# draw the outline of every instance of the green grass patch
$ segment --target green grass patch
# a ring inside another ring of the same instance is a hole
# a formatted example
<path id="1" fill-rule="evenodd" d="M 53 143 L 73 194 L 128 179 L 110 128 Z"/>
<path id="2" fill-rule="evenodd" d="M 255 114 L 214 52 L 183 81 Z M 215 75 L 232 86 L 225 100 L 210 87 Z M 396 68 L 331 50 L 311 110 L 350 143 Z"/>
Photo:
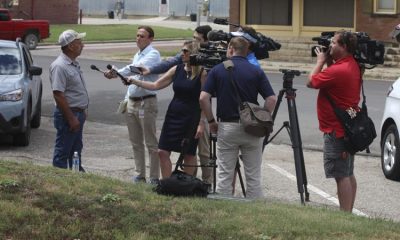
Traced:
<path id="1" fill-rule="evenodd" d="M 400 223 L 378 219 L 369 219 L 323 208 L 275 203 L 266 201 L 244 202 L 195 198 L 180 198 L 161 196 L 154 193 L 149 185 L 128 183 L 91 174 L 76 173 L 61 169 L 0 161 L 0 239 L 172 239 L 305 239 L 400 239 Z"/>
<path id="2" fill-rule="evenodd" d="M 65 30 L 69 29 L 73 29 L 79 32 L 86 32 L 85 42 L 94 42 L 117 41 L 135 41 L 137 29 L 139 25 L 120 24 L 104 25 L 82 25 L 76 24 L 72 25 L 68 24 L 64 25 L 58 25 L 52 24 L 50 27 L 50 38 L 44 39 L 43 43 L 48 43 L 57 44 L 59 35 Z M 155 33 L 155 40 L 166 39 L 178 39 L 186 38 L 190 39 L 192 37 L 193 31 L 189 29 L 185 30 L 180 29 L 168 28 L 156 26 L 152 26 Z"/>

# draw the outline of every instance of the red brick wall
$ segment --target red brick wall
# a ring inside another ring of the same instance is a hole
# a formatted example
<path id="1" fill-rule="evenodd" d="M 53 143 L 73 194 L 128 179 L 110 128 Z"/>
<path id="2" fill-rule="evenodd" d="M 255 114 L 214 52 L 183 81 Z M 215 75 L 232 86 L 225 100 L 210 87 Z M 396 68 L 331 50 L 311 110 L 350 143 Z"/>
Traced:
<path id="1" fill-rule="evenodd" d="M 79 0 L 20 0 L 19 5 L 12 10 L 13 18 L 34 19 L 42 19 L 49 20 L 53 24 L 61 24 L 59 23 L 68 24 L 66 23 L 73 24 L 78 23 L 79 11 Z M 31 6 L 33 2 L 33 7 Z"/>
<path id="2" fill-rule="evenodd" d="M 387 42 L 392 42 L 391 38 L 389 37 L 389 33 L 393 30 L 396 25 L 400 23 L 400 19 L 398 15 L 376 15 L 369 13 L 363 12 L 363 7 L 361 1 L 363 0 L 357 0 L 357 4 L 356 27 L 356 31 L 367 32 L 371 38 Z"/>
<path id="3" fill-rule="evenodd" d="M 240 0 L 230 0 L 229 15 L 230 15 L 229 20 L 232 23 L 238 23 L 242 24 L 244 23 L 240 23 Z M 233 31 L 232 26 L 230 30 Z"/>

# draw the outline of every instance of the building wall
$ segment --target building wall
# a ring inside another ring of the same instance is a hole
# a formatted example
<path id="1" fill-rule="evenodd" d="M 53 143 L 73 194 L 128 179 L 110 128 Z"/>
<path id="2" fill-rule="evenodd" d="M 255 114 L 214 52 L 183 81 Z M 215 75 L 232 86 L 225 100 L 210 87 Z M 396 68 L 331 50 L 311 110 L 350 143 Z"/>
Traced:
<path id="1" fill-rule="evenodd" d="M 32 19 L 40 19 L 49 20 L 53 24 L 74 24 L 78 22 L 79 12 L 79 0 L 38 0 L 32 1 L 24 0 L 20 0 L 19 5 L 12 8 L 11 10 L 13 18 Z"/>
<path id="2" fill-rule="evenodd" d="M 230 0 L 229 17 L 230 21 L 234 23 L 238 23 L 243 24 L 245 23 L 240 23 L 240 0 Z M 232 27 L 231 26 L 231 31 L 233 31 Z"/>
<path id="3" fill-rule="evenodd" d="M 393 41 L 389 38 L 389 34 L 396 25 L 400 23 L 400 19 L 399 15 L 390 15 L 374 14 L 372 13 L 373 1 L 363 0 L 355 0 L 355 7 L 354 28 L 350 28 L 349 30 L 367 32 L 371 38 L 387 42 Z M 281 37 L 288 37 L 307 38 L 319 35 L 320 32 L 325 31 L 335 31 L 341 28 L 339 27 L 320 27 L 304 26 L 302 25 L 303 9 L 302 5 L 304 0 L 297 0 L 293 2 L 293 22 L 292 26 L 279 26 L 255 25 L 253 26 L 256 30 L 272 36 Z M 230 22 L 240 22 L 241 25 L 245 25 L 245 14 L 246 0 L 230 0 Z"/>
<path id="4" fill-rule="evenodd" d="M 356 26 L 356 30 L 362 32 L 367 32 L 372 39 L 376 39 L 387 42 L 391 42 L 392 40 L 389 35 L 396 25 L 400 23 L 400 19 L 399 15 L 377 15 L 372 14 L 372 7 L 369 1 L 357 0 L 357 5 Z"/>

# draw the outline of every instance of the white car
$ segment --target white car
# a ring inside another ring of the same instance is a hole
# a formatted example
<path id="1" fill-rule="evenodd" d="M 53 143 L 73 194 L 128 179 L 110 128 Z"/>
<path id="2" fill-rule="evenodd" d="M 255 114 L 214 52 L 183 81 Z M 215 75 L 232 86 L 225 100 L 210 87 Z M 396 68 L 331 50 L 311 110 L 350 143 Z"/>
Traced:
<path id="1" fill-rule="evenodd" d="M 400 180 L 400 140 L 399 136 L 400 120 L 400 78 L 395 82 L 393 83 L 389 89 L 387 94 L 381 127 L 381 140 L 380 144 L 381 148 L 381 159 L 382 169 L 384 174 L 386 178 L 394 180 Z"/>

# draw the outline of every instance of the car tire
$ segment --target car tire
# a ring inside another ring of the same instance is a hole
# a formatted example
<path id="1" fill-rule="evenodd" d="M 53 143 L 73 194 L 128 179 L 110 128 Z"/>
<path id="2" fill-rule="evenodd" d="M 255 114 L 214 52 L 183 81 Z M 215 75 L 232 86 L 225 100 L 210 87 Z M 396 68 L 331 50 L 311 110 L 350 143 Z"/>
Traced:
<path id="1" fill-rule="evenodd" d="M 42 92 L 42 88 L 41 86 L 38 100 L 36 112 L 31 121 L 31 123 L 30 123 L 32 128 L 39 128 L 41 123 L 41 106 Z"/>
<path id="2" fill-rule="evenodd" d="M 24 43 L 27 45 L 30 50 L 36 49 L 36 48 L 38 44 L 39 39 L 37 35 L 33 33 L 29 33 L 25 36 L 24 41 Z"/>
<path id="3" fill-rule="evenodd" d="M 13 136 L 13 145 L 16 146 L 28 146 L 30 142 L 31 130 L 31 109 L 32 107 L 30 103 L 27 114 L 27 124 L 26 128 L 24 132 L 18 133 Z"/>
<path id="4" fill-rule="evenodd" d="M 382 139 L 381 154 L 381 164 L 383 172 L 386 178 L 397 181 L 400 180 L 400 154 L 399 135 L 398 130 L 395 124 L 391 124 L 385 131 Z"/>

